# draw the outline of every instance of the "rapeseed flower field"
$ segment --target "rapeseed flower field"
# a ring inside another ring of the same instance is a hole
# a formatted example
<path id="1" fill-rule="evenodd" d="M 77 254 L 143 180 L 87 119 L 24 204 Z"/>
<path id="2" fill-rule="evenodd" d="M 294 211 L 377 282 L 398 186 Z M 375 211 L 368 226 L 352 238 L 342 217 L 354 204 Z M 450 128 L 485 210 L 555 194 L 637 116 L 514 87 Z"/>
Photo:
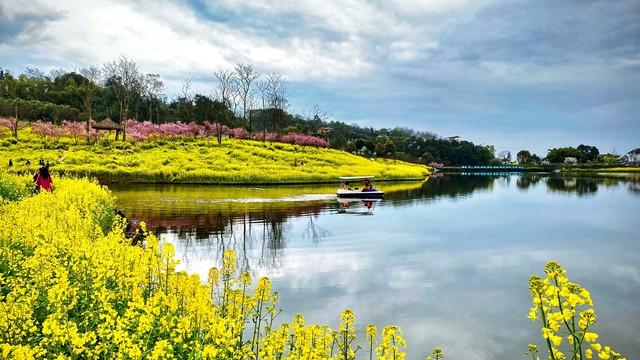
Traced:
<path id="1" fill-rule="evenodd" d="M 43 141 L 31 132 L 29 128 L 21 129 L 19 140 L 6 137 L 0 140 L 0 166 L 7 167 L 10 159 L 14 165 L 9 170 L 14 173 L 33 172 L 40 159 L 49 162 L 52 171 L 61 174 L 76 176 L 90 176 L 108 182 L 237 184 L 302 183 L 335 182 L 338 176 L 359 175 L 373 175 L 379 180 L 394 180 L 423 179 L 430 174 L 430 167 L 389 159 L 369 159 L 341 151 L 319 147 L 229 138 L 218 144 L 215 139 L 192 138 L 186 137 L 150 140 L 136 143 L 128 142 L 101 141 L 93 145 L 67 138 Z"/>
<path id="2" fill-rule="evenodd" d="M 204 284 L 198 276 L 176 271 L 172 245 L 160 243 L 149 233 L 145 247 L 131 246 L 123 234 L 123 223 L 114 216 L 114 200 L 107 189 L 87 179 L 58 179 L 54 192 L 22 197 L 15 201 L 5 201 L 0 211 L 0 357 L 10 359 L 54 358 L 59 359 L 84 358 L 149 359 L 354 359 L 358 349 L 354 313 L 350 310 L 342 311 L 339 330 L 317 324 L 306 324 L 302 315 L 297 315 L 288 323 L 273 323 L 278 313 L 278 293 L 273 291 L 269 278 L 252 279 L 249 273 L 237 273 L 235 252 L 225 252 L 221 268 L 212 268 Z M 405 343 L 398 328 L 391 326 L 384 328 L 380 339 L 368 332 L 368 339 L 379 359 L 403 359 Z"/>
<path id="3" fill-rule="evenodd" d="M 114 199 L 108 189 L 91 180 L 66 178 L 57 179 L 54 191 L 32 195 L 29 177 L 0 173 L 0 322 L 0 358 L 7 359 L 143 359 L 317 359 L 350 360 L 358 358 L 400 360 L 406 358 L 405 350 L 407 345 L 400 328 L 390 324 L 379 331 L 376 325 L 356 326 L 356 314 L 348 308 L 340 313 L 340 326 L 335 329 L 326 325 L 306 323 L 303 315 L 297 314 L 288 322 L 279 320 L 278 294 L 267 277 L 253 279 L 251 274 L 238 271 L 235 251 L 225 251 L 220 267 L 211 267 L 206 280 L 178 270 L 172 245 L 159 242 L 153 234 L 148 234 L 145 246 L 132 246 L 124 234 L 124 222 L 114 214 Z M 541 334 L 550 360 L 583 359 L 619 360 L 625 358 L 608 345 L 603 345 L 594 329 L 597 318 L 590 292 L 578 284 L 570 282 L 564 269 L 556 262 L 548 262 L 545 268 L 546 277 L 532 276 L 529 282 L 532 304 L 528 317 L 541 323 Z M 446 359 L 443 350 L 435 347 L 426 359 Z M 535 360 L 539 359 L 537 344 L 530 344 L 528 355 Z"/>

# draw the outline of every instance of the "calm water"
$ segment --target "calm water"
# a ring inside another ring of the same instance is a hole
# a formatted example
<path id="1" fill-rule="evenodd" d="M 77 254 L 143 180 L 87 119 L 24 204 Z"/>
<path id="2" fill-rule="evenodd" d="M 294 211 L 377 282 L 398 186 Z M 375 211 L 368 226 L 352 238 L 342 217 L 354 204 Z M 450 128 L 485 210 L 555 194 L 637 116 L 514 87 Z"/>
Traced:
<path id="1" fill-rule="evenodd" d="M 526 318 L 530 302 L 527 287 L 529 275 L 542 272 L 546 260 L 557 259 L 568 269 L 569 278 L 591 289 L 599 316 L 600 341 L 613 344 L 631 359 L 640 354 L 640 238 L 638 231 L 640 208 L 640 180 L 609 177 L 526 176 L 447 176 L 431 178 L 426 183 L 378 184 L 389 193 L 381 203 L 339 203 L 334 196 L 335 186 L 241 187 L 155 185 L 112 187 L 124 212 L 131 218 L 143 219 L 165 241 L 174 243 L 182 268 L 204 276 L 214 263 L 219 264 L 224 248 L 238 249 L 240 265 L 258 275 L 271 276 L 274 288 L 281 293 L 282 320 L 303 312 L 307 321 L 337 325 L 341 309 L 353 308 L 361 331 L 367 323 L 400 325 L 409 343 L 409 359 L 423 359 L 433 346 L 441 345 L 451 359 L 521 359 L 529 342 L 542 343 L 538 326 Z"/>

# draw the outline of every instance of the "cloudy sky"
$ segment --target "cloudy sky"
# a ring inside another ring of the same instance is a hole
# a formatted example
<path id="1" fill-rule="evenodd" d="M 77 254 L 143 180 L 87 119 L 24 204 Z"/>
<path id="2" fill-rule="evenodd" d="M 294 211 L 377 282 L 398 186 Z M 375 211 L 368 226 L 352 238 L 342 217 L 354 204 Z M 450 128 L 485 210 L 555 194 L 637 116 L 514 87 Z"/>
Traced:
<path id="1" fill-rule="evenodd" d="M 171 95 L 177 93 L 185 79 L 192 78 L 195 90 L 210 94 L 214 85 L 213 71 L 239 62 L 252 63 L 262 73 L 275 71 L 285 75 L 290 83 L 291 111 L 301 113 L 318 104 L 337 120 L 373 127 L 407 126 L 447 136 L 458 135 L 478 143 L 495 144 L 498 150 L 528 148 L 544 155 L 548 147 L 586 143 L 597 145 L 603 151 L 625 152 L 640 145 L 640 0 L 503 0 L 382 0 L 372 1 L 350 0 L 243 0 L 132 1 L 80 0 L 1 0 L 0 5 L 0 66 L 19 74 L 27 67 L 38 67 L 44 70 L 99 64 L 123 54 L 138 62 L 144 72 L 161 73 Z"/>

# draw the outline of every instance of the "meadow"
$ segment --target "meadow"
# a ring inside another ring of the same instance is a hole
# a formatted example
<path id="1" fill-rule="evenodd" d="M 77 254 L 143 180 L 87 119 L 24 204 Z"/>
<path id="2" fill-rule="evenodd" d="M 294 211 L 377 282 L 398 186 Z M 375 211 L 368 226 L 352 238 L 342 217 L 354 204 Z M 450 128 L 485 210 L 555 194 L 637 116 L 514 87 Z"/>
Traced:
<path id="1" fill-rule="evenodd" d="M 611 173 L 616 173 L 620 174 L 629 173 L 640 173 L 640 167 L 612 167 L 608 168 L 563 168 L 562 171 L 564 173 L 600 173 L 604 174 Z"/>
<path id="2" fill-rule="evenodd" d="M 301 313 L 286 322 L 279 320 L 278 294 L 267 277 L 253 279 L 251 274 L 239 272 L 235 251 L 227 250 L 222 259 L 212 259 L 212 266 L 206 279 L 177 270 L 173 247 L 148 234 L 145 246 L 132 246 L 123 233 L 124 223 L 114 215 L 114 199 L 107 188 L 87 179 L 60 179 L 54 192 L 32 195 L 29 177 L 0 173 L 0 193 L 3 199 L 0 211 L 0 356 L 6 359 L 73 358 L 160 359 L 342 359 L 405 359 L 406 342 L 400 329 L 392 324 L 379 329 L 373 324 L 358 324 L 353 310 L 345 308 L 339 316 L 341 324 L 335 329 L 323 324 L 308 324 Z M 540 324 L 543 345 L 529 344 L 528 355 L 534 360 L 544 353 L 551 359 L 625 359 L 610 347 L 598 342 L 599 335 L 594 330 L 598 320 L 589 291 L 568 279 L 566 270 L 556 262 L 547 262 L 543 277 L 535 275 L 528 281 L 532 304 L 527 317 Z M 444 359 L 444 352 L 439 348 L 434 348 L 426 359 Z"/>
<path id="3" fill-rule="evenodd" d="M 0 163 L 5 169 L 11 159 L 13 165 L 8 171 L 15 173 L 33 172 L 41 159 L 49 163 L 54 174 L 70 176 L 87 176 L 97 178 L 105 182 L 236 184 L 264 184 L 337 182 L 337 176 L 360 175 L 373 175 L 379 180 L 410 180 L 423 179 L 430 174 L 430 168 L 421 165 L 380 158 L 374 160 L 327 148 L 276 142 L 226 138 L 219 145 L 215 138 L 209 138 L 182 136 L 169 139 L 153 138 L 143 141 L 116 141 L 103 138 L 95 143 L 87 144 L 85 140 L 71 137 L 42 138 L 33 133 L 31 126 L 20 130 L 18 140 L 10 137 L 6 131 L 0 139 Z"/>

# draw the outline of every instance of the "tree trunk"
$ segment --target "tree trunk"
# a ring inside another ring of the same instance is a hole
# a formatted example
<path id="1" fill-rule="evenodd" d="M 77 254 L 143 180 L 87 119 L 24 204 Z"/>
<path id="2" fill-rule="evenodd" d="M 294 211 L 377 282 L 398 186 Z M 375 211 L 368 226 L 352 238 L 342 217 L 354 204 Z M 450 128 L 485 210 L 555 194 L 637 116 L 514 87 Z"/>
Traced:
<path id="1" fill-rule="evenodd" d="M 126 126 L 128 110 L 128 102 L 126 102 L 125 105 L 124 112 L 123 116 L 121 120 L 122 132 L 122 140 L 123 142 L 126 141 Z"/>
<path id="2" fill-rule="evenodd" d="M 90 143 L 90 137 L 91 139 L 90 132 L 90 122 L 92 118 L 91 113 L 91 101 L 90 101 L 86 104 L 87 114 L 86 127 L 87 143 Z"/>
<path id="3" fill-rule="evenodd" d="M 17 138 L 18 140 L 18 125 L 19 121 L 18 112 L 18 105 L 16 101 L 15 108 L 15 122 L 13 126 L 13 134 L 16 140 Z"/>

